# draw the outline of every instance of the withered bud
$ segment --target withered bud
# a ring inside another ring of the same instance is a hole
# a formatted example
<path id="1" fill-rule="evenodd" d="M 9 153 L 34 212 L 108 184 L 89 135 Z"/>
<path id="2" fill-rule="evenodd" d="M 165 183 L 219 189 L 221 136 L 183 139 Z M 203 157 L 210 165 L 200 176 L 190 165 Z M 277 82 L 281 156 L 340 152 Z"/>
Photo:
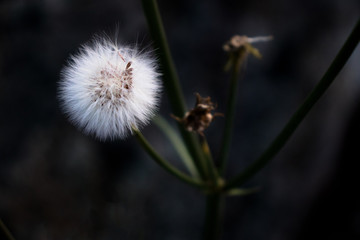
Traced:
<path id="1" fill-rule="evenodd" d="M 225 43 L 223 47 L 224 51 L 229 52 L 237 51 L 242 47 L 243 47 L 247 48 L 249 44 L 259 42 L 265 42 L 269 41 L 273 39 L 273 36 L 265 36 L 251 37 L 236 35 L 234 35 L 229 41 Z"/>
<path id="2" fill-rule="evenodd" d="M 259 50 L 252 46 L 252 43 L 260 42 L 264 42 L 272 40 L 274 38 L 271 36 L 267 36 L 249 37 L 245 36 L 235 35 L 228 41 L 223 45 L 223 49 L 229 54 L 229 59 L 225 66 L 225 71 L 226 71 L 230 70 L 233 66 L 237 68 L 241 67 L 242 64 L 249 54 L 251 54 L 257 58 L 262 58 L 261 54 L 260 54 Z"/>
<path id="3" fill-rule="evenodd" d="M 196 102 L 194 108 L 187 112 L 183 118 L 180 118 L 173 115 L 172 116 L 174 119 L 183 124 L 186 130 L 189 131 L 195 132 L 201 135 L 203 135 L 203 131 L 207 128 L 208 128 L 214 117 L 219 116 L 223 116 L 223 114 L 221 113 L 216 113 L 212 114 L 212 112 L 216 107 L 216 105 L 212 102 L 210 97 L 206 97 L 206 98 L 201 97 L 199 93 L 195 93 L 196 97 Z"/>
<path id="4" fill-rule="evenodd" d="M 248 43 L 248 38 L 247 36 L 243 36 L 235 35 L 229 41 L 225 43 L 223 47 L 224 51 L 229 52 L 238 50 L 239 48 L 243 46 L 247 43 Z"/>

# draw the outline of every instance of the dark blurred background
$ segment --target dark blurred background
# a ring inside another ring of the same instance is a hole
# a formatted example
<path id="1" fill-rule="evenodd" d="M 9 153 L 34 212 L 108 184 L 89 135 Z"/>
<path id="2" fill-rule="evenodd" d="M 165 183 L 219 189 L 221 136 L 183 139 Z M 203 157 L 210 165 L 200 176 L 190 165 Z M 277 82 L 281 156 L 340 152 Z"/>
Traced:
<path id="1" fill-rule="evenodd" d="M 3 0 L 0 5 L 0 215 L 17 239 L 39 240 L 90 239 L 140 239 L 193 240 L 200 239 L 204 215 L 204 195 L 168 175 L 147 156 L 132 137 L 122 141 L 100 142 L 77 131 L 60 111 L 57 97 L 57 86 L 60 71 L 70 54 L 76 53 L 79 46 L 102 32 L 114 37 L 117 28 L 121 42 L 130 44 L 136 42 L 151 49 L 151 40 L 139 1 L 111 0 L 92 1 L 80 0 Z M 258 156 L 276 135 L 326 70 L 360 16 L 360 0 L 323 0 L 223 1 L 159 0 L 159 5 L 188 106 L 194 105 L 194 92 L 211 97 L 218 105 L 217 111 L 225 112 L 229 76 L 222 71 L 226 58 L 221 46 L 234 34 L 244 34 L 249 36 L 274 35 L 273 41 L 256 45 L 263 55 L 263 60 L 249 58 L 239 92 L 237 113 L 228 176 L 233 176 Z M 308 239 L 315 237 L 322 239 L 360 239 L 359 155 L 360 115 L 360 52 L 358 47 L 334 84 L 308 116 L 282 151 L 264 170 L 248 183 L 247 187 L 259 186 L 262 190 L 250 196 L 228 198 L 226 207 L 223 239 L 262 240 Z M 153 124 L 142 131 L 155 147 L 174 164 L 185 170 L 167 140 Z M 214 155 L 217 155 L 224 119 L 218 117 L 206 132 Z M 160 113 L 171 121 L 167 96 L 163 93 Z"/>

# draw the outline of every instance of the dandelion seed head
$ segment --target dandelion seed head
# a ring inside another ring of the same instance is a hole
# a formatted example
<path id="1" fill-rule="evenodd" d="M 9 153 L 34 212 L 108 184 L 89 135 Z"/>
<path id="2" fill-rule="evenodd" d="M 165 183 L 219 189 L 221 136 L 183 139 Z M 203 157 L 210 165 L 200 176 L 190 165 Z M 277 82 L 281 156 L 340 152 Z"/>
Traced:
<path id="1" fill-rule="evenodd" d="M 62 71 L 59 90 L 59 96 L 63 110 L 69 117 L 71 122 L 81 129 L 87 134 L 91 134 L 102 140 L 108 139 L 123 138 L 127 136 L 131 132 L 133 127 L 138 128 L 148 123 L 158 105 L 161 87 L 157 70 L 156 60 L 147 52 L 139 52 L 137 48 L 133 48 L 126 46 L 121 46 L 106 39 L 97 39 L 89 44 L 82 46 L 78 54 L 70 57 L 69 65 L 64 67 Z"/>

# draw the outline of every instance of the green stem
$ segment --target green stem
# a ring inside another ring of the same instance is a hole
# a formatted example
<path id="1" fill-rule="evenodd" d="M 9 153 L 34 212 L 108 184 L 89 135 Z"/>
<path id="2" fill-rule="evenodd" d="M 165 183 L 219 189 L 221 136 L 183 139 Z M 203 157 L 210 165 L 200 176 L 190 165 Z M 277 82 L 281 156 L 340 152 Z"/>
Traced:
<path id="1" fill-rule="evenodd" d="M 231 79 L 229 89 L 229 94 L 225 116 L 225 124 L 222 142 L 221 143 L 219 158 L 219 171 L 222 176 L 225 171 L 227 159 L 228 159 L 229 152 L 233 129 L 234 123 L 236 106 L 237 98 L 237 93 L 239 82 L 240 77 L 239 77 L 241 69 L 241 65 L 244 60 L 247 54 L 243 52 L 236 53 L 236 56 L 232 56 L 233 60 L 232 67 Z M 244 56 L 240 56 L 241 53 Z"/>
<path id="2" fill-rule="evenodd" d="M 182 181 L 189 184 L 193 186 L 202 188 L 205 187 L 205 184 L 191 177 L 180 171 L 174 167 L 167 161 L 160 156 L 152 147 L 140 132 L 139 130 L 135 129 L 133 129 L 134 132 L 137 139 L 141 145 L 152 158 L 158 164 L 169 173 L 176 177 Z"/>
<path id="3" fill-rule="evenodd" d="M 0 218 L 0 227 L 1 229 L 4 233 L 8 240 L 15 240 L 15 239 L 9 230 Z"/>
<path id="4" fill-rule="evenodd" d="M 212 182 L 214 185 L 214 187 L 217 187 L 218 182 L 218 178 L 219 176 L 213 160 L 211 152 L 206 138 L 205 135 L 201 136 L 202 140 L 201 142 L 202 148 L 202 149 L 206 158 L 206 163 L 207 171 L 209 174 L 209 178 Z"/>
<path id="5" fill-rule="evenodd" d="M 267 165 L 270 160 L 279 152 L 293 133 L 314 105 L 329 87 L 355 49 L 360 40 L 360 20 L 358 20 L 357 24 L 341 49 L 330 66 L 327 71 L 319 82 L 303 103 L 294 114 L 279 134 L 271 144 L 255 162 L 248 167 L 241 173 L 225 185 L 224 190 L 227 190 L 231 188 L 242 184 Z"/>
<path id="6" fill-rule="evenodd" d="M 222 228 L 222 213 L 223 209 L 224 197 L 219 193 L 215 193 L 217 194 L 211 194 L 207 195 L 206 200 L 206 209 L 205 222 L 203 236 L 203 240 L 216 240 L 220 239 Z"/>
<path id="7" fill-rule="evenodd" d="M 196 178 L 199 178 L 199 174 L 190 153 L 189 152 L 180 136 L 177 133 L 173 127 L 163 118 L 159 115 L 157 115 L 153 120 L 153 121 L 163 132 L 168 138 L 179 155 L 184 164 L 187 168 L 191 175 Z"/>
<path id="8" fill-rule="evenodd" d="M 186 107 L 183 95 L 178 78 L 175 67 L 173 63 L 169 47 L 167 41 L 161 18 L 157 4 L 155 0 L 142 0 L 143 9 L 148 23 L 149 29 L 151 33 L 161 65 L 161 69 L 164 75 L 164 86 L 168 95 L 173 112 L 177 117 L 183 117 L 186 111 Z M 204 155 L 202 154 L 199 142 L 194 134 L 186 131 L 182 125 L 178 123 L 181 134 L 193 158 L 195 164 L 202 179 L 206 179 L 206 172 L 203 168 L 205 161 Z"/>

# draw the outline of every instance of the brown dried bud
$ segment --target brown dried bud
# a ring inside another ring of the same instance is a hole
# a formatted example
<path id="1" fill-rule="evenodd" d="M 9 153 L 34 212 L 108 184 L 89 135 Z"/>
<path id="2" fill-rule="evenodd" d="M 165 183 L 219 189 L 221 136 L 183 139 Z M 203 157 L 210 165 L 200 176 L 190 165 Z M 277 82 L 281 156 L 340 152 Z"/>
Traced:
<path id="1" fill-rule="evenodd" d="M 211 111 L 212 111 L 216 108 L 215 104 L 211 102 L 211 98 L 210 97 L 202 98 L 199 93 L 195 93 L 196 97 L 196 101 L 195 106 L 194 108 L 187 112 L 183 118 L 175 117 L 177 116 L 172 115 L 173 118 L 184 125 L 186 130 L 189 131 L 197 132 L 198 134 L 203 135 L 203 131 L 207 128 L 208 128 L 210 124 L 215 116 L 222 116 L 224 115 L 220 113 L 216 113 L 212 114 Z"/>
<path id="2" fill-rule="evenodd" d="M 235 51 L 242 47 L 247 43 L 248 43 L 248 38 L 247 36 L 243 36 L 235 35 L 223 46 L 223 49 L 227 52 Z"/>
<path id="3" fill-rule="evenodd" d="M 223 45 L 223 49 L 229 54 L 229 59 L 225 66 L 225 71 L 227 71 L 234 67 L 235 68 L 237 69 L 241 67 L 243 63 L 247 58 L 248 55 L 251 54 L 257 58 L 262 58 L 262 57 L 260 53 L 256 48 L 252 46 L 252 43 L 260 42 L 264 42 L 272 40 L 274 38 L 271 36 L 265 36 L 251 37 L 235 35 L 228 41 Z"/>

